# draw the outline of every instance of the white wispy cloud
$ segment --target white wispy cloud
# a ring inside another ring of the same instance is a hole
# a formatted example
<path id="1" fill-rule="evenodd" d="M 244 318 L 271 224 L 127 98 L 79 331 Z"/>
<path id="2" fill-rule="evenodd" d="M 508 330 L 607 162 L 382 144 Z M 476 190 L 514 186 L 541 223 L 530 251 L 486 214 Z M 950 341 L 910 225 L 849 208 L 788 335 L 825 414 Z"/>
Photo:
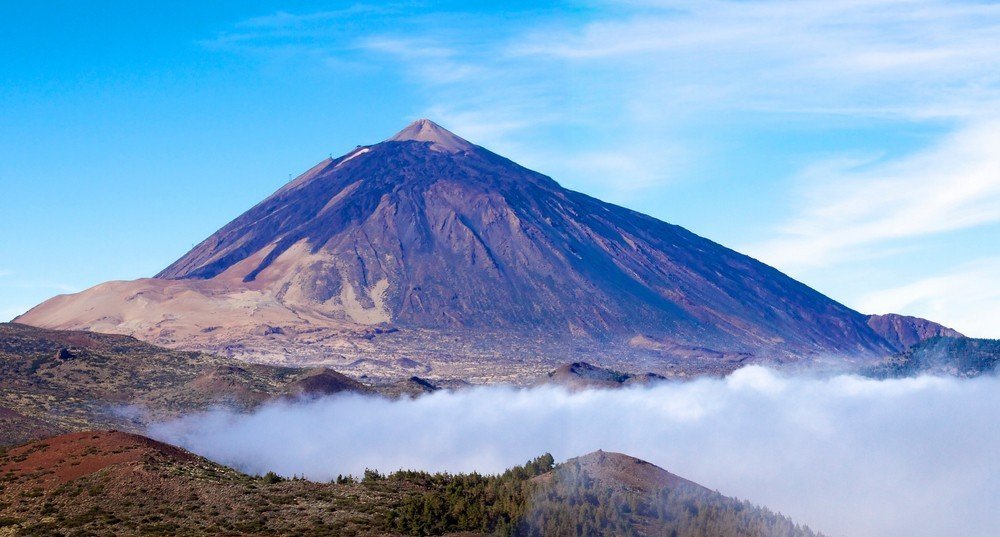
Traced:
<path id="1" fill-rule="evenodd" d="M 481 77 L 487 74 L 481 66 L 461 61 L 462 56 L 454 46 L 446 46 L 430 40 L 384 36 L 373 36 L 361 40 L 356 45 L 365 50 L 394 56 L 412 64 L 412 68 L 427 85 L 445 85 L 465 82 L 476 77 Z"/>
<path id="2" fill-rule="evenodd" d="M 342 9 L 299 13 L 294 13 L 280 10 L 270 14 L 254 17 L 238 22 L 235 26 L 243 28 L 266 29 L 293 28 L 304 28 L 323 24 L 332 20 L 338 20 L 348 17 L 360 15 L 367 15 L 391 12 L 392 8 L 390 2 L 385 5 L 365 4 L 358 3 Z"/>
<path id="3" fill-rule="evenodd" d="M 236 51 L 275 52 L 284 57 L 300 55 L 316 58 L 328 57 L 335 52 L 341 53 L 350 48 L 343 34 L 356 28 L 354 22 L 356 18 L 389 16 L 398 11 L 401 6 L 391 3 L 379 4 L 355 4 L 342 9 L 295 13 L 286 11 L 279 11 L 243 20 L 209 38 L 199 41 L 201 45 L 211 48 Z"/>
<path id="4" fill-rule="evenodd" d="M 421 113 L 459 126 L 469 132 L 490 134 L 480 142 L 517 149 L 518 141 L 547 126 L 581 130 L 580 139 L 596 138 L 615 143 L 604 150 L 624 149 L 648 140 L 684 151 L 687 144 L 676 136 L 676 125 L 698 123 L 700 114 L 740 111 L 917 119 L 974 117 L 1000 104 L 1000 5 L 973 1 L 857 0 L 847 2 L 770 0 L 754 1 L 591 2 L 579 15 L 528 12 L 511 20 L 426 8 L 352 6 L 344 10 L 296 14 L 280 12 L 244 21 L 231 34 L 223 33 L 216 41 L 273 50 L 283 56 L 296 49 L 308 56 L 393 63 L 411 79 L 427 104 Z M 649 156 L 629 159 L 641 184 L 651 177 L 666 179 L 661 160 Z M 381 22 L 368 32 L 349 17 L 360 11 Z M 556 170 L 574 158 L 549 155 Z M 570 152 L 593 155 L 595 148 L 582 147 Z"/>
<path id="5" fill-rule="evenodd" d="M 1000 519 L 994 500 L 1000 492 L 1000 430 L 991 418 L 1000 402 L 1000 376 L 968 380 L 933 378 L 874 381 L 851 376 L 796 378 L 751 366 L 726 377 L 627 389 L 571 393 L 548 387 L 527 390 L 487 387 L 394 401 L 360 396 L 338 396 L 301 403 L 285 402 L 267 405 L 252 414 L 218 411 L 152 427 L 151 434 L 218 461 L 260 474 L 272 469 L 285 475 L 298 474 L 321 480 L 374 467 L 382 471 L 410 468 L 444 471 L 496 472 L 547 451 L 560 460 L 600 449 L 630 453 L 721 492 L 765 504 L 830 535 L 863 537 L 892 535 L 923 536 L 958 535 L 982 537 L 993 535 Z"/>
<path id="6" fill-rule="evenodd" d="M 652 113 L 658 118 L 671 116 L 692 106 L 780 111 L 919 117 L 955 117 L 979 114 L 984 105 L 996 105 L 1000 66 L 1000 4 L 973 2 L 875 0 L 847 2 L 809 1 L 691 1 L 648 3 L 638 12 L 625 11 L 580 23 L 544 22 L 502 43 L 479 61 L 510 73 L 510 58 L 536 66 L 533 75 L 565 82 L 566 69 L 591 69 L 582 79 L 617 92 L 626 108 L 636 106 L 636 121 Z"/>
<path id="7" fill-rule="evenodd" d="M 858 305 L 864 312 L 899 312 L 936 320 L 944 320 L 969 337 L 996 338 L 1000 330 L 1000 256 L 986 259 L 966 264 L 944 274 L 922 278 L 893 287 L 872 292 L 862 297 Z"/>
<path id="8" fill-rule="evenodd" d="M 656 146 L 670 153 L 697 153 L 696 143 L 676 134 L 679 125 L 696 125 L 704 115 L 735 112 L 795 114 L 836 122 L 850 117 L 966 121 L 1000 105 L 1000 5 L 971 2 L 873 0 L 845 2 L 805 1 L 738 1 L 596 2 L 594 16 L 527 19 L 518 30 L 502 32 L 475 26 L 432 30 L 416 37 L 384 35 L 357 41 L 359 49 L 396 56 L 401 70 L 426 90 L 426 113 L 473 133 L 489 133 L 482 142 L 512 151 L 511 156 L 595 185 L 607 180 L 603 169 L 582 170 L 572 165 L 586 159 L 607 163 L 609 153 L 627 154 L 635 146 Z M 656 151 L 631 152 L 616 187 L 650 188 L 673 178 Z M 544 156 L 531 151 L 531 137 L 551 125 L 581 133 L 574 139 L 599 141 L 603 147 L 589 147 L 584 142 Z"/>
<path id="9" fill-rule="evenodd" d="M 749 253 L 798 276 L 811 269 L 810 282 L 822 288 L 825 278 L 816 271 L 859 269 L 858 264 L 914 248 L 920 239 L 989 225 L 1000 219 L 1000 118 L 1000 3 L 969 0 L 852 0 L 841 2 L 814 0 L 637 0 L 585 2 L 578 11 L 540 10 L 504 18 L 436 9 L 398 9 L 370 14 L 381 22 L 371 28 L 345 23 L 339 12 L 291 15 L 282 12 L 240 24 L 231 32 L 240 45 L 339 61 L 368 62 L 397 69 L 424 105 L 413 116 L 432 117 L 470 139 L 598 197 L 626 204 L 643 195 L 669 195 L 667 189 L 677 179 L 711 182 L 711 177 L 697 178 L 699 161 L 727 159 L 711 137 L 727 137 L 726 128 L 768 128 L 793 120 L 807 130 L 876 120 L 889 125 L 932 125 L 946 134 L 915 154 L 886 158 L 876 146 L 867 155 L 830 159 L 840 149 L 832 144 L 791 180 L 794 186 L 784 213 L 768 214 L 765 219 L 779 222 L 770 239 L 748 246 Z M 778 180 L 761 187 L 779 190 Z M 876 289 L 854 293 L 875 297 Z M 986 244 L 983 256 L 997 253 Z M 954 265 L 971 261 L 968 254 Z"/>
<path id="10" fill-rule="evenodd" d="M 780 267 L 793 270 L 827 266 L 880 254 L 900 240 L 1000 222 L 1000 125 L 1000 121 L 985 121 L 968 125 L 927 150 L 900 159 L 867 161 L 836 160 L 819 163 L 804 172 L 798 180 L 799 195 L 793 201 L 794 213 L 779 229 L 774 239 L 746 248 L 763 260 Z"/>

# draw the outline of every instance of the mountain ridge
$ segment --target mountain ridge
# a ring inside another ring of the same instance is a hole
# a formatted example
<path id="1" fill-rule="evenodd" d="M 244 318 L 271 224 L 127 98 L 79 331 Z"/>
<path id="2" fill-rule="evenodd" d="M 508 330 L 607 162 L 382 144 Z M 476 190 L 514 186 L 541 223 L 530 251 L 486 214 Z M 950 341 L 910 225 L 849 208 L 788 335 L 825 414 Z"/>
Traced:
<path id="1" fill-rule="evenodd" d="M 870 327 L 899 351 L 904 351 L 922 342 L 935 337 L 964 338 L 964 335 L 955 330 L 929 320 L 911 316 L 890 313 L 879 315 L 870 315 L 867 322 Z"/>
<path id="2" fill-rule="evenodd" d="M 546 364 L 574 361 L 568 348 L 582 345 L 588 354 L 617 352 L 650 360 L 682 360 L 690 349 L 709 349 L 719 356 L 751 354 L 760 359 L 781 361 L 832 354 L 863 358 L 889 355 L 895 348 L 867 324 L 868 318 L 769 266 L 673 224 L 563 188 L 552 179 L 462 139 L 428 120 L 419 120 L 386 141 L 356 149 L 336 159 L 326 159 L 276 191 L 150 279 L 103 284 L 76 295 L 57 297 L 20 316 L 17 321 L 52 328 L 121 332 L 167 346 L 240 354 L 263 352 L 250 358 L 270 362 L 292 354 L 358 357 L 390 340 L 409 358 L 438 363 L 474 347 L 503 358 L 508 339 Z M 649 344 L 638 347 L 627 343 L 640 336 Z"/>
<path id="3" fill-rule="evenodd" d="M 476 146 L 428 119 L 420 119 L 410 124 L 395 135 L 385 140 L 400 142 L 406 141 L 429 142 L 432 150 L 454 153 L 473 150 Z"/>

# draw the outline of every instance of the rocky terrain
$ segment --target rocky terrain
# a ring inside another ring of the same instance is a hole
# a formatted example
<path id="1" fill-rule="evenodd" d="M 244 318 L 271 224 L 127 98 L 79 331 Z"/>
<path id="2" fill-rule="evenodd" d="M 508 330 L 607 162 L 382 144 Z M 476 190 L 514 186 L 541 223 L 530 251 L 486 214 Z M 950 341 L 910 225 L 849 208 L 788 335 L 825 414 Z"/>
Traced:
<path id="1" fill-rule="evenodd" d="M 654 373 L 638 374 L 628 373 L 600 367 L 584 362 L 574 362 L 557 368 L 538 380 L 535 384 L 548 384 L 561 386 L 571 390 L 592 389 L 610 389 L 639 384 L 646 384 L 666 380 L 663 376 Z"/>
<path id="2" fill-rule="evenodd" d="M 219 230 L 153 278 L 102 284 L 78 294 L 55 297 L 16 319 L 38 327 L 120 333 L 171 348 L 206 351 L 256 362 L 329 366 L 356 377 L 462 379 L 475 383 L 508 382 L 539 376 L 559 364 L 583 360 L 606 367 L 648 370 L 666 376 L 727 372 L 749 361 L 776 363 L 833 355 L 864 360 L 890 355 L 911 335 L 897 329 L 888 337 L 878 324 L 770 267 L 677 226 L 563 188 L 553 180 L 473 144 L 427 120 L 419 120 L 385 142 L 359 147 L 340 158 L 324 160 Z"/>
<path id="3" fill-rule="evenodd" d="M 557 465 L 546 455 L 497 476 L 432 474 L 405 470 L 387 476 L 369 470 L 364 476 L 340 478 L 328 484 L 273 475 L 248 476 L 175 447 L 140 436 L 114 431 L 88 431 L 58 436 L 0 451 L 0 535 L 15 535 L 497 535 L 554 536 L 585 535 L 671 535 L 701 537 L 725 535 L 810 537 L 816 534 L 771 511 L 725 497 L 643 461 L 616 453 L 598 452 Z"/>
<path id="4" fill-rule="evenodd" d="M 141 436 L 117 432 L 91 431 L 64 435 L 6 450 L 0 460 L 0 534 L 19 535 L 267 535 L 385 535 L 384 524 L 388 509 L 408 492 L 406 487 L 369 487 L 358 483 L 336 486 L 302 481 L 266 480 L 245 475 L 182 450 Z"/>
<path id="5" fill-rule="evenodd" d="M 863 372 L 867 375 L 877 378 L 897 378 L 914 376 L 923 374 L 946 375 L 961 377 L 976 377 L 981 375 L 996 374 L 1000 365 L 1000 340 L 939 336 L 921 342 L 897 355 L 865 368 Z"/>
<path id="6" fill-rule="evenodd" d="M 271 399 L 282 397 L 306 397 L 347 392 L 395 397 L 432 391 L 438 387 L 418 378 L 388 384 L 366 385 L 332 370 L 322 368 L 302 369 L 250 364 L 197 352 L 176 351 L 154 346 L 127 336 L 101 334 L 90 332 L 46 330 L 12 323 L 0 324 L 0 445 L 9 445 L 62 432 L 104 427 L 142 432 L 148 423 L 219 406 L 245 411 Z"/>
<path id="7" fill-rule="evenodd" d="M 945 327 L 937 323 L 920 318 L 895 314 L 886 314 L 884 315 L 871 315 L 868 319 L 868 325 L 899 351 L 904 351 L 926 340 L 937 337 L 960 338 L 964 336 L 956 330 Z"/>

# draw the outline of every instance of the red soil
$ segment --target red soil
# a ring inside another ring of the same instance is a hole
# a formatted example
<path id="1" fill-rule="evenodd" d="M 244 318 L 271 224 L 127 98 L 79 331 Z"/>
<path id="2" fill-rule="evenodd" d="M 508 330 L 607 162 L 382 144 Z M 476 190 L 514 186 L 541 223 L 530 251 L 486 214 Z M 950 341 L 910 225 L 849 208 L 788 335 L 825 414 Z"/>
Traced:
<path id="1" fill-rule="evenodd" d="M 183 461 L 194 460 L 195 456 L 179 448 L 158 442 L 145 437 L 117 431 L 91 431 L 60 435 L 9 449 L 4 457 L 0 459 L 0 475 L 11 473 L 17 476 L 33 475 L 34 486 L 45 489 L 52 488 L 75 479 L 112 467 L 153 458 L 165 458 Z"/>

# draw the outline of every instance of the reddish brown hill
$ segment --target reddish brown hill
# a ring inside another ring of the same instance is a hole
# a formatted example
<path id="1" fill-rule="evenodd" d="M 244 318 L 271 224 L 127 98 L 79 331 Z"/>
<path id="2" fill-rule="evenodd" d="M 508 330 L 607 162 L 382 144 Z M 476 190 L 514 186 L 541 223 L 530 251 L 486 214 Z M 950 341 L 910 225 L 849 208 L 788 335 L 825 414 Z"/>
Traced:
<path id="1" fill-rule="evenodd" d="M 534 478 L 534 488 L 522 535 L 616 535 L 661 536 L 665 535 L 770 537 L 778 535 L 802 537 L 821 536 L 780 515 L 745 502 L 736 500 L 670 473 L 650 463 L 619 453 L 599 451 L 558 464 L 552 471 Z"/>
<path id="2" fill-rule="evenodd" d="M 325 368 L 317 368 L 303 374 L 286 386 L 284 390 L 286 394 L 296 396 L 308 396 L 306 397 L 329 395 L 344 392 L 375 394 L 370 388 L 338 372 Z"/>
<path id="3" fill-rule="evenodd" d="M 562 466 L 573 466 L 599 482 L 605 487 L 646 494 L 652 494 L 662 490 L 682 487 L 696 489 L 706 492 L 712 491 L 698 484 L 673 474 L 657 466 L 643 460 L 620 453 L 599 450 L 567 461 Z"/>
<path id="4" fill-rule="evenodd" d="M 76 479 L 104 470 L 142 461 L 156 460 L 183 463 L 196 460 L 195 456 L 179 448 L 141 436 L 117 431 L 88 431 L 61 435 L 9 449 L 0 461 L 0 474 L 7 474 L 25 488 L 50 489 Z"/>
<path id="5" fill-rule="evenodd" d="M 393 534 L 384 530 L 385 513 L 405 494 L 414 492 L 412 485 L 383 490 L 352 483 L 339 486 L 305 481 L 255 478 L 198 457 L 179 448 L 136 435 L 112 431 L 90 431 L 53 437 L 0 451 L 0 535 L 343 535 L 371 536 Z"/>
<path id="6" fill-rule="evenodd" d="M 957 331 L 934 322 L 921 318 L 896 314 L 870 315 L 867 322 L 872 329 L 895 347 L 899 351 L 904 351 L 923 341 L 936 337 L 944 337 L 959 338 L 964 336 Z"/>

